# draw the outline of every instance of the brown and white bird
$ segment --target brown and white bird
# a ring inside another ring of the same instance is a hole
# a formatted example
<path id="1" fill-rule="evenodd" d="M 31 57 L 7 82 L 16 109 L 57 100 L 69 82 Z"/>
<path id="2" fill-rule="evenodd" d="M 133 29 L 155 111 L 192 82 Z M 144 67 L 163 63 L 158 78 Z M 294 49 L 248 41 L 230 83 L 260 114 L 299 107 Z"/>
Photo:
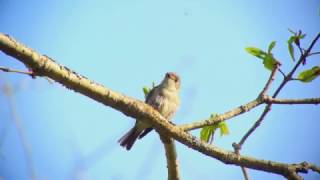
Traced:
<path id="1" fill-rule="evenodd" d="M 157 86 L 152 89 L 147 96 L 145 102 L 150 105 L 156 110 L 165 118 L 170 121 L 173 116 L 177 110 L 179 106 L 180 102 L 179 94 L 180 86 L 180 79 L 178 75 L 171 72 L 167 72 L 162 82 Z M 136 120 L 135 126 L 122 137 L 119 140 L 120 145 L 128 150 L 130 150 L 137 138 L 141 139 L 153 129 L 150 125 L 140 120 Z"/>

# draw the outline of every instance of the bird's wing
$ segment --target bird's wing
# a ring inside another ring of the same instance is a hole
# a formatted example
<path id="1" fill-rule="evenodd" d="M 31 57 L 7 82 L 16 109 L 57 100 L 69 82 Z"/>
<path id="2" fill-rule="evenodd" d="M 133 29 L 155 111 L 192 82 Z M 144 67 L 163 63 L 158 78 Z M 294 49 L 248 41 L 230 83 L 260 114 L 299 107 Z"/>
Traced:
<path id="1" fill-rule="evenodd" d="M 155 90 L 159 88 L 159 86 L 156 86 L 152 88 L 149 92 L 146 97 L 145 101 L 147 104 L 149 100 L 150 102 L 151 97 L 154 95 L 155 91 Z"/>
<path id="2" fill-rule="evenodd" d="M 146 98 L 145 102 L 153 107 L 154 109 L 159 110 L 161 103 L 159 100 L 160 93 L 159 91 L 160 87 L 158 86 L 157 86 L 153 88 L 148 94 Z"/>
<path id="3" fill-rule="evenodd" d="M 147 104 L 151 105 L 154 109 L 158 110 L 160 107 L 160 103 L 158 99 L 159 98 L 159 94 L 156 94 L 160 92 L 158 91 L 160 87 L 158 86 L 155 87 L 148 93 L 146 98 L 145 101 Z M 146 135 L 151 131 L 154 129 L 152 127 L 148 127 L 150 128 L 147 128 L 140 134 L 138 138 L 140 139 L 144 137 Z"/>

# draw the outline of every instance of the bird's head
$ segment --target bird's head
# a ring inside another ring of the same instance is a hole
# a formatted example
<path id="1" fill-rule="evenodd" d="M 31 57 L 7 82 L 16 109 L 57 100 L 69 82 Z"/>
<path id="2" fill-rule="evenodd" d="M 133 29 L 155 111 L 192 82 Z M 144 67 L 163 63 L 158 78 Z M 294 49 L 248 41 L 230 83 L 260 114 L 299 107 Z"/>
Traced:
<path id="1" fill-rule="evenodd" d="M 162 83 L 163 86 L 169 89 L 174 90 L 179 90 L 180 88 L 180 78 L 177 74 L 172 72 L 167 72 L 169 73 L 166 73 L 165 77 Z"/>

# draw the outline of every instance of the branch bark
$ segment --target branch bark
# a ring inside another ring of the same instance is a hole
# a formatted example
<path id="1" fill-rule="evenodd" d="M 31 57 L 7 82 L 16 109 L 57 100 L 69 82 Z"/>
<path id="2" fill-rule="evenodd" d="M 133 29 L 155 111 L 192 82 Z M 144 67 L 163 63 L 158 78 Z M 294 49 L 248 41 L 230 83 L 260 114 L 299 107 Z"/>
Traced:
<path id="1" fill-rule="evenodd" d="M 277 104 L 292 104 L 290 105 L 297 104 L 316 104 L 314 105 L 320 104 L 320 98 L 311 98 L 295 99 L 283 99 L 273 98 L 269 96 L 266 96 L 265 95 L 264 100 L 266 103 Z"/>
<path id="2" fill-rule="evenodd" d="M 163 144 L 165 149 L 167 162 L 168 174 L 168 180 L 178 180 L 180 179 L 179 172 L 177 156 L 176 150 L 174 142 L 174 140 L 164 135 L 161 135 L 160 133 L 160 138 Z"/>
<path id="3" fill-rule="evenodd" d="M 139 100 L 123 95 L 90 80 L 57 63 L 52 59 L 44 55 L 40 55 L 33 50 L 27 47 L 6 35 L 0 33 L 0 50 L 25 64 L 28 68 L 32 70 L 35 76 L 46 76 L 58 82 L 69 89 L 82 94 L 96 101 L 113 108 L 135 119 L 141 119 L 150 124 L 158 131 L 168 137 L 171 137 L 185 145 L 206 155 L 217 159 L 226 164 L 232 164 L 258 170 L 275 173 L 287 177 L 293 169 L 297 172 L 305 172 L 295 166 L 295 164 L 289 164 L 252 158 L 248 156 L 240 156 L 233 152 L 223 150 L 213 145 L 202 142 L 198 139 L 177 126 L 170 123 L 165 119 L 155 110 L 150 106 Z M 262 102 L 259 101 L 254 101 L 252 106 L 256 106 Z M 240 108 L 239 112 L 246 111 Z"/>
<path id="4" fill-rule="evenodd" d="M 183 130 L 188 131 L 212 125 L 217 124 L 223 121 L 230 119 L 234 117 L 242 114 L 249 111 L 254 108 L 264 103 L 262 99 L 258 98 L 254 100 L 231 110 L 222 114 L 219 114 L 209 119 L 201 120 L 187 124 L 182 125 L 178 126 Z"/>

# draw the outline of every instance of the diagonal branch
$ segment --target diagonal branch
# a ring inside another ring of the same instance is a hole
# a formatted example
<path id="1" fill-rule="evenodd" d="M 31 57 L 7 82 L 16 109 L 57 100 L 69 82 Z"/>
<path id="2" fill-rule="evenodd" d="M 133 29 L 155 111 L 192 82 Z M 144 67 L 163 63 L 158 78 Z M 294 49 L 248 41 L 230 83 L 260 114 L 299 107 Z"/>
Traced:
<path id="1" fill-rule="evenodd" d="M 250 180 L 247 170 L 245 167 L 241 167 L 242 172 L 244 176 L 245 180 Z"/>
<path id="2" fill-rule="evenodd" d="M 262 97 L 264 97 L 267 93 L 267 92 L 269 89 L 271 85 L 275 78 L 276 73 L 279 69 L 280 63 L 277 62 L 274 66 L 274 67 L 267 82 L 259 96 Z"/>
<path id="3" fill-rule="evenodd" d="M 258 170 L 275 173 L 287 177 L 291 176 L 291 171 L 304 173 L 307 172 L 295 167 L 295 164 L 289 164 L 252 158 L 248 156 L 240 156 L 233 152 L 223 150 L 213 145 L 202 142 L 198 139 L 180 128 L 170 123 L 155 110 L 150 106 L 139 100 L 123 95 L 90 80 L 53 61 L 51 58 L 39 54 L 6 35 L 0 34 L 0 50 L 22 62 L 33 71 L 36 76 L 46 76 L 60 83 L 67 88 L 80 93 L 96 101 L 113 108 L 135 119 L 139 119 L 150 124 L 158 131 L 166 136 L 171 137 L 185 145 L 208 156 L 215 158 L 226 164 L 232 164 Z M 262 102 L 256 101 L 255 104 L 256 105 Z"/>
<path id="4" fill-rule="evenodd" d="M 269 89 L 271 85 L 275 78 L 276 73 L 279 69 L 280 63 L 278 62 L 276 62 L 268 80 L 258 98 L 256 99 L 262 99 L 266 96 L 267 92 Z M 248 133 L 247 133 L 238 144 L 233 143 L 234 152 L 239 155 L 240 155 L 240 150 L 243 143 L 250 134 Z M 241 165 L 241 169 L 246 180 L 249 180 L 249 176 L 246 168 L 242 166 Z M 251 131 L 250 133 L 252 133 Z"/>
<path id="5" fill-rule="evenodd" d="M 238 144 L 233 144 L 235 151 L 239 153 L 240 150 L 243 144 L 246 140 L 254 131 L 260 124 L 269 111 L 270 111 L 271 107 L 272 104 L 267 104 L 267 105 L 264 110 L 262 114 L 252 127 L 248 131 L 242 138 Z M 278 64 L 275 64 L 273 69 L 267 82 L 265 86 L 259 96 L 260 97 L 263 99 L 266 95 L 266 93 L 270 87 L 275 77 L 276 73 L 279 68 L 280 63 L 276 63 Z"/>

